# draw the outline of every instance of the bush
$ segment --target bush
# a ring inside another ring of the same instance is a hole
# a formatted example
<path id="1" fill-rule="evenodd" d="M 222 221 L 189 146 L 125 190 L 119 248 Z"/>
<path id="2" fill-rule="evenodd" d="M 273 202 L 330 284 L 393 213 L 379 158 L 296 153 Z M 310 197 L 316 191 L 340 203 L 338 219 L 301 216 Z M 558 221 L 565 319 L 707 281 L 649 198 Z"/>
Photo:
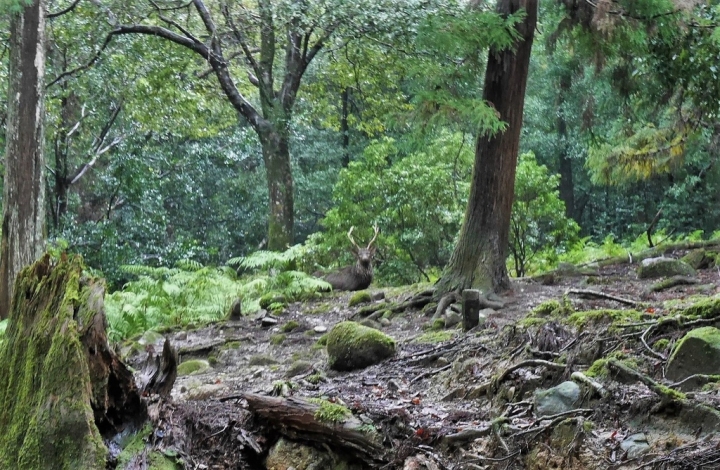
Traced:
<path id="1" fill-rule="evenodd" d="M 427 147 L 427 151 L 402 155 L 394 141 L 389 138 L 373 142 L 365 150 L 362 157 L 342 171 L 334 190 L 335 207 L 328 212 L 322 223 L 327 230 L 322 241 L 328 260 L 337 260 L 343 252 L 342 265 L 354 262 L 348 251 L 349 244 L 346 234 L 351 226 L 355 227 L 354 238 L 360 245 L 368 240 L 376 223 L 382 231 L 376 242 L 376 279 L 382 284 L 403 284 L 415 282 L 423 278 L 428 281 L 446 264 L 452 252 L 454 239 L 459 230 L 468 196 L 474 149 L 460 134 L 443 133 Z"/>
<path id="2" fill-rule="evenodd" d="M 559 175 L 550 175 L 546 166 L 537 164 L 534 154 L 528 153 L 520 155 L 516 173 L 515 194 L 510 225 L 510 252 L 516 277 L 524 276 L 529 268 L 540 269 L 547 268 L 547 264 L 557 263 L 558 255 L 567 250 L 568 246 L 577 240 L 579 226 L 565 215 L 565 205 L 559 197 Z M 535 257 L 540 254 L 534 266 Z"/>

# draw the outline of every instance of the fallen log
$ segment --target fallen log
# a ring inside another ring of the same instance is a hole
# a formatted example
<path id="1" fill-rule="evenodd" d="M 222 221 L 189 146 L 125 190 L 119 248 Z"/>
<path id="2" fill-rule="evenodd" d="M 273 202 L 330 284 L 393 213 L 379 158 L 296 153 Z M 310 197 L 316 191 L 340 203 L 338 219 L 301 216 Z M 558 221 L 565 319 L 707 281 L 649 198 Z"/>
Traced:
<path id="1" fill-rule="evenodd" d="M 375 431 L 347 411 L 331 417 L 323 412 L 329 402 L 315 402 L 293 397 L 287 398 L 266 396 L 244 392 L 243 397 L 248 403 L 249 410 L 264 420 L 264 422 L 291 439 L 316 442 L 327 445 L 334 449 L 339 448 L 371 465 L 381 464 L 387 461 L 380 439 Z"/>

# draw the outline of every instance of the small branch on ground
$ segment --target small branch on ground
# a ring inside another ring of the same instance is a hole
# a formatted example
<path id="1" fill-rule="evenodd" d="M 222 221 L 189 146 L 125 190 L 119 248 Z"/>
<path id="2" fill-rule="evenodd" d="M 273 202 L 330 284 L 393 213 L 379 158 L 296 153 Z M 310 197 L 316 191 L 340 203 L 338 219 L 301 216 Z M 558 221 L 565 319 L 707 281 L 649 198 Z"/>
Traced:
<path id="1" fill-rule="evenodd" d="M 634 306 L 638 306 L 640 302 L 601 292 L 593 290 L 587 289 L 568 289 L 565 294 L 570 294 L 577 295 L 581 297 L 589 297 L 600 298 L 615 301 L 627 305 Z"/>

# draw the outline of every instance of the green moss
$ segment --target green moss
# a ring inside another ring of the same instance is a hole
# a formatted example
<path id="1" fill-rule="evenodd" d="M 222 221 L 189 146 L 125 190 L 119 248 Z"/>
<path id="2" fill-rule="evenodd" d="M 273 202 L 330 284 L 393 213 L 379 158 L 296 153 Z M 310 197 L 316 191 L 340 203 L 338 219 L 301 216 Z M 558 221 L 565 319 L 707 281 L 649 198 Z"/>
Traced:
<path id="1" fill-rule="evenodd" d="M 381 318 L 388 319 L 392 319 L 392 318 L 394 315 L 392 311 L 393 310 L 385 309 L 383 310 L 382 311 Z"/>
<path id="2" fill-rule="evenodd" d="M 413 339 L 412 342 L 417 343 L 429 344 L 434 343 L 438 343 L 450 340 L 455 336 L 455 332 L 450 330 L 446 331 L 433 331 L 425 333 Z"/>
<path id="3" fill-rule="evenodd" d="M 371 302 L 371 296 L 369 292 L 365 290 L 366 291 L 359 291 L 354 293 L 350 298 L 348 304 L 349 307 L 353 307 L 363 303 L 367 303 Z"/>
<path id="4" fill-rule="evenodd" d="M 325 382 L 327 380 L 325 376 L 325 375 L 320 372 L 311 375 L 307 377 L 306 378 L 307 381 L 312 384 L 317 384 L 321 382 Z"/>
<path id="5" fill-rule="evenodd" d="M 699 301 L 692 305 L 684 309 L 680 313 L 688 317 L 709 318 L 714 318 L 720 315 L 720 298 L 706 298 L 706 299 Z"/>
<path id="6" fill-rule="evenodd" d="M 218 364 L 217 356 L 213 354 L 209 354 L 207 359 L 210 366 L 214 366 Z"/>
<path id="7" fill-rule="evenodd" d="M 577 327 L 582 327 L 591 324 L 596 324 L 605 322 L 614 323 L 631 323 L 640 321 L 643 314 L 636 310 L 624 310 L 601 309 L 597 310 L 583 311 L 574 313 L 567 318 L 566 322 Z"/>
<path id="8" fill-rule="evenodd" d="M 586 377 L 597 378 L 603 378 L 607 377 L 608 373 L 607 363 L 607 359 L 602 358 L 595 361 L 585 373 Z"/>
<path id="9" fill-rule="evenodd" d="M 119 470 L 125 469 L 132 459 L 143 451 L 147 447 L 147 443 L 152 432 L 152 427 L 150 424 L 146 424 L 142 429 L 129 437 L 122 447 L 122 450 L 118 456 L 117 461 L 118 461 L 117 468 Z"/>
<path id="10" fill-rule="evenodd" d="M 189 375 L 196 374 L 203 372 L 209 368 L 209 362 L 202 360 L 190 360 L 182 363 L 177 367 L 177 372 L 179 376 L 185 376 Z"/>
<path id="11" fill-rule="evenodd" d="M 274 358 L 270 356 L 264 355 L 254 355 L 249 359 L 248 366 L 256 366 L 258 365 L 263 366 L 267 366 L 280 363 Z"/>
<path id="12" fill-rule="evenodd" d="M 105 469 L 106 448 L 94 422 L 91 399 L 105 397 L 107 384 L 88 367 L 86 352 L 79 338 L 93 322 L 104 293 L 101 282 L 83 277 L 83 263 L 79 256 L 54 261 L 46 254 L 34 264 L 22 270 L 15 281 L 15 293 L 4 339 L 0 345 L 0 449 L 0 468 L 19 468 L 30 470 L 52 468 Z"/>
<path id="13" fill-rule="evenodd" d="M 677 353 L 685 341 L 692 339 L 699 339 L 708 344 L 715 344 L 720 345 L 720 330 L 714 327 L 709 326 L 694 329 L 690 331 L 679 341 L 675 345 L 671 356 L 669 362 L 674 360 Z"/>
<path id="14" fill-rule="evenodd" d="M 595 428 L 595 423 L 589 420 L 585 420 L 584 422 L 583 420 L 583 431 L 587 433 L 588 433 L 592 432 Z"/>
<path id="15" fill-rule="evenodd" d="M 326 333 L 325 333 L 313 344 L 312 349 L 316 351 L 322 349 L 326 348 L 328 338 L 328 334 Z"/>
<path id="16" fill-rule="evenodd" d="M 668 347 L 670 343 L 669 339 L 664 338 L 658 340 L 653 343 L 653 349 L 660 352 L 665 351 Z"/>
<path id="17" fill-rule="evenodd" d="M 543 302 L 533 309 L 531 315 L 537 317 L 543 317 L 564 318 L 573 313 L 574 309 L 570 300 L 565 295 L 561 300 L 553 299 Z"/>
<path id="18" fill-rule="evenodd" d="M 241 346 L 241 342 L 239 341 L 233 341 L 226 343 L 223 348 L 224 349 L 239 349 Z"/>
<path id="19" fill-rule="evenodd" d="M 683 393 L 677 390 L 672 389 L 666 386 L 658 384 L 658 389 L 660 393 L 667 397 L 672 399 L 677 400 L 683 401 L 687 399 L 687 396 Z"/>
<path id="20" fill-rule="evenodd" d="M 270 344 L 274 345 L 278 345 L 282 344 L 285 340 L 287 335 L 283 334 L 273 334 L 275 335 L 271 335 L 269 340 Z"/>
<path id="21" fill-rule="evenodd" d="M 344 406 L 330 402 L 325 399 L 311 399 L 308 401 L 320 405 L 314 416 L 317 421 L 335 424 L 343 421 L 352 414 L 350 410 Z"/>
<path id="22" fill-rule="evenodd" d="M 311 362 L 303 360 L 298 360 L 292 363 L 286 372 L 285 376 L 289 378 L 305 373 L 311 370 L 313 366 Z"/>
<path id="23" fill-rule="evenodd" d="M 366 327 L 351 321 L 344 321 L 334 326 L 328 334 L 327 347 L 330 367 L 337 370 L 349 370 L 368 366 L 392 355 L 396 349 L 396 344 L 393 338 L 375 329 Z"/>
<path id="24" fill-rule="evenodd" d="M 315 315 L 323 315 L 328 313 L 332 309 L 334 305 L 330 301 L 329 302 L 317 304 L 308 309 L 304 310 L 306 314 Z"/>
<path id="25" fill-rule="evenodd" d="M 442 318 L 438 318 L 433 321 L 430 329 L 434 331 L 437 331 L 444 330 L 445 326 L 445 322 Z"/>
<path id="26" fill-rule="evenodd" d="M 281 331 L 284 333 L 288 333 L 294 330 L 299 327 L 299 322 L 295 321 L 296 320 L 291 320 L 286 323 L 281 327 Z"/>

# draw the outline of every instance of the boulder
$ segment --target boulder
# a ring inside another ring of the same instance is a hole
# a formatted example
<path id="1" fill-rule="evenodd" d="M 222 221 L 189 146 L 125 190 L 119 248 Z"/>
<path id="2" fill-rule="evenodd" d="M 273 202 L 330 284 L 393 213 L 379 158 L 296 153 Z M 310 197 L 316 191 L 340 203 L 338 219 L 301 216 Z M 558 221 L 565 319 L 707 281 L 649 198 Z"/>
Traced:
<path id="1" fill-rule="evenodd" d="M 534 396 L 535 410 L 536 416 L 549 416 L 576 409 L 580 399 L 580 387 L 575 383 L 571 381 L 566 381 L 556 386 L 546 390 L 536 390 Z"/>
<path id="2" fill-rule="evenodd" d="M 389 336 L 375 329 L 367 327 L 355 322 L 346 321 L 338 324 L 328 333 L 327 348 L 330 368 L 339 371 L 347 371 L 366 367 L 377 363 L 393 355 L 396 349 L 395 341 Z"/>
<path id="3" fill-rule="evenodd" d="M 681 381 L 694 374 L 705 374 L 709 375 L 720 374 L 720 330 L 709 326 L 691 330 L 677 343 L 669 360 L 665 376 L 672 381 Z M 681 385 L 682 389 L 686 390 L 694 388 L 698 384 L 694 381 L 688 381 Z"/>
<path id="4" fill-rule="evenodd" d="M 621 449 L 627 453 L 627 459 L 635 459 L 650 450 L 650 446 L 644 433 L 637 433 L 626 437 L 624 441 L 620 445 Z"/>
<path id="5" fill-rule="evenodd" d="M 347 459 L 331 451 L 322 451 L 310 446 L 291 441 L 283 437 L 271 448 L 268 454 L 265 466 L 268 470 L 307 470 L 327 468 L 328 469 L 339 469 L 358 470 L 364 467 L 360 464 L 352 463 Z"/>
<path id="6" fill-rule="evenodd" d="M 654 258 L 649 258 L 642 260 L 637 271 L 638 278 L 643 279 L 650 279 L 664 277 L 670 277 L 678 275 L 683 276 L 695 276 L 696 272 L 689 264 L 681 260 L 663 257 L 658 257 Z"/>

